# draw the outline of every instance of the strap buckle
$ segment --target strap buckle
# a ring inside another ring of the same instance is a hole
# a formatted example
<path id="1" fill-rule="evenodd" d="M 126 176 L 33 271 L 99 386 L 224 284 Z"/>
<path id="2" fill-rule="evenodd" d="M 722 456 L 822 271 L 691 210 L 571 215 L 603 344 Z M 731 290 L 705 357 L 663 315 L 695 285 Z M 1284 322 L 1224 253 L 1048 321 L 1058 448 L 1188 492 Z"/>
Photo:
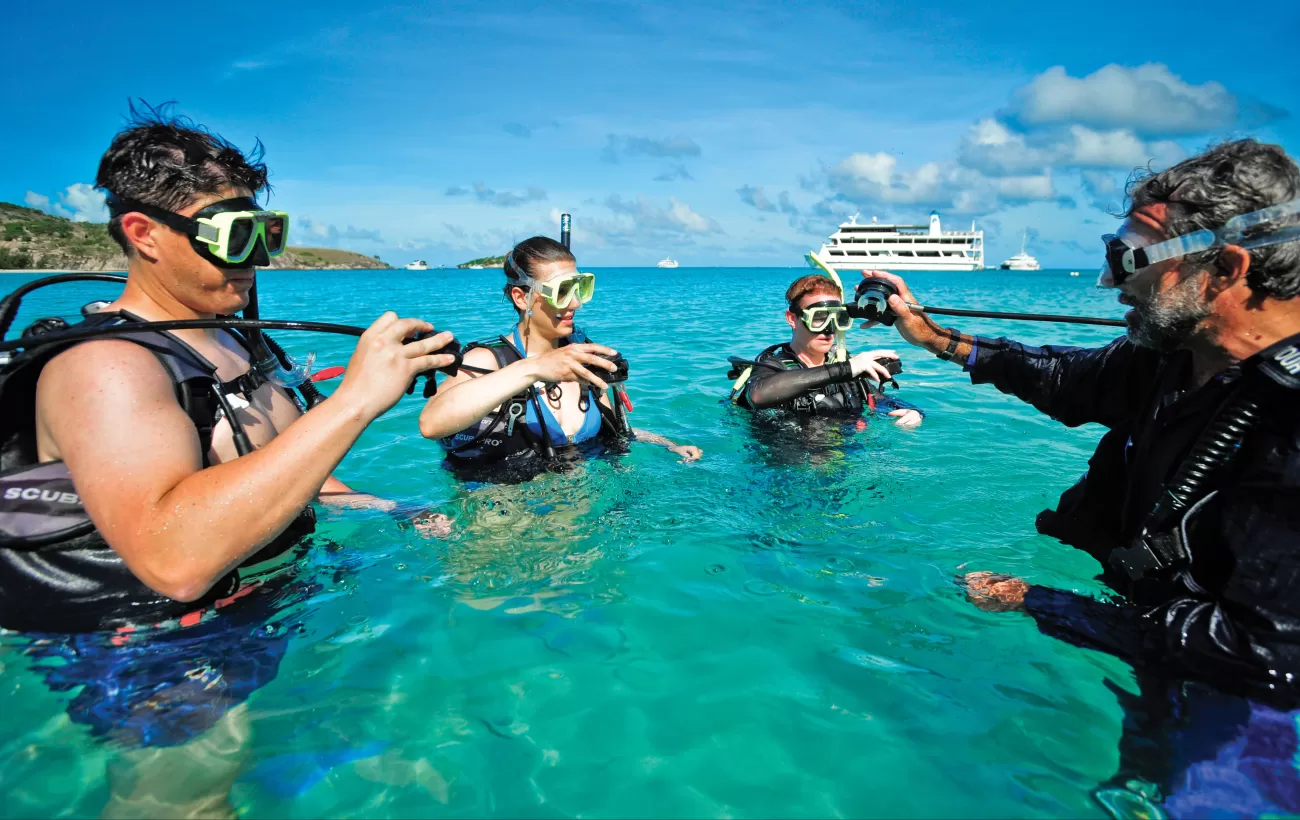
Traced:
<path id="1" fill-rule="evenodd" d="M 1154 572 L 1163 572 L 1184 567 L 1190 562 L 1190 556 L 1183 539 L 1182 527 L 1178 527 L 1171 532 L 1154 534 L 1144 533 L 1136 539 L 1132 546 L 1125 548 L 1117 548 L 1110 553 L 1109 562 L 1112 566 L 1125 571 L 1131 580 L 1138 581 Z"/>

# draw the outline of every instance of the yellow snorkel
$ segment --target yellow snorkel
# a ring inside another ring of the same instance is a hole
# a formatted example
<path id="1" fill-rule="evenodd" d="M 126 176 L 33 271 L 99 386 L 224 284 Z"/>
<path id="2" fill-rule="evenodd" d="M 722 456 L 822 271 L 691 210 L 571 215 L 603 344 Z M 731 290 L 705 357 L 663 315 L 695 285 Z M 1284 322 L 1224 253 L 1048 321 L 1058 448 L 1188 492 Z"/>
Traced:
<path id="1" fill-rule="evenodd" d="M 804 255 L 810 267 L 828 276 L 835 284 L 839 290 L 841 302 L 846 303 L 846 292 L 843 284 L 837 272 L 820 260 L 815 253 L 810 252 Z M 845 338 L 845 332 L 837 329 L 835 334 L 836 340 L 836 348 L 831 358 L 832 362 L 846 361 L 848 357 Z"/>

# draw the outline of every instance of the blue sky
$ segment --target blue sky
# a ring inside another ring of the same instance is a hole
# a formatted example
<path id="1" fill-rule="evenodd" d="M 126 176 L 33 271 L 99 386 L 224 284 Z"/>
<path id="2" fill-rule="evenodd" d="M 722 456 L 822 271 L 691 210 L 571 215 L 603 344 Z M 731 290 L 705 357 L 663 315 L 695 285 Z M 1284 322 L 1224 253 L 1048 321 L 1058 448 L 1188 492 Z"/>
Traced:
<path id="1" fill-rule="evenodd" d="M 0 198 L 86 219 L 103 215 L 91 184 L 99 156 L 123 121 L 128 97 L 177 102 L 179 110 L 244 147 L 263 140 L 275 190 L 270 202 L 295 216 L 293 243 L 351 248 L 399 265 L 418 257 L 446 265 L 503 250 L 533 233 L 557 234 L 560 211 L 574 214 L 574 250 L 585 265 L 645 265 L 671 254 L 685 265 L 794 265 L 852 212 L 918 222 L 936 207 L 951 226 L 975 221 L 986 230 L 990 265 L 1019 250 L 1022 230 L 1030 229 L 1030 248 L 1047 266 L 1096 267 L 1097 236 L 1112 225 L 1124 178 L 1137 164 L 1166 163 L 1224 137 L 1253 135 L 1300 153 L 1300 60 L 1294 58 L 1300 3 L 1260 2 L 1243 18 L 1222 3 L 1178 2 L 1060 4 L 1032 3 L 459 3 L 411 4 L 285 0 L 242 9 L 216 4 L 14 4 L 0 33 L 0 75 L 7 79 L 0 139 Z"/>

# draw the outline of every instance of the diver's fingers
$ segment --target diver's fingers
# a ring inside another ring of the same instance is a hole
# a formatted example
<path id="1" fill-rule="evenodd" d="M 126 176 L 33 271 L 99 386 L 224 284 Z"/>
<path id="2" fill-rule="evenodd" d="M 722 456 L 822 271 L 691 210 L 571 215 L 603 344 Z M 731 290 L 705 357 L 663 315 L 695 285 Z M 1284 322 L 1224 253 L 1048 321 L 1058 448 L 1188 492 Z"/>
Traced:
<path id="1" fill-rule="evenodd" d="M 891 378 L 888 369 L 879 363 L 872 361 L 867 364 L 864 369 L 869 377 L 881 383 L 887 381 Z"/>
<path id="2" fill-rule="evenodd" d="M 456 362 L 456 357 L 448 354 L 437 354 L 435 355 L 424 355 L 410 359 L 412 373 L 422 373 L 449 367 Z"/>
<path id="3" fill-rule="evenodd" d="M 574 363 L 572 369 L 575 376 L 591 384 L 601 390 L 608 390 L 608 384 L 580 364 Z"/>
<path id="4" fill-rule="evenodd" d="M 870 276 L 882 279 L 891 283 L 897 287 L 900 295 L 905 301 L 915 301 L 910 289 L 906 283 L 902 278 L 895 274 L 884 271 L 873 271 Z"/>
<path id="5" fill-rule="evenodd" d="M 383 331 L 384 337 L 400 340 L 405 339 L 418 332 L 433 331 L 433 325 L 426 321 L 414 318 L 407 318 L 397 320 L 387 325 Z"/>
<path id="6" fill-rule="evenodd" d="M 617 365 L 607 358 L 591 353 L 575 352 L 574 358 L 583 364 L 589 365 L 594 364 L 610 372 L 615 372 L 617 369 Z"/>
<path id="7" fill-rule="evenodd" d="M 606 356 L 614 356 L 618 355 L 616 350 L 596 343 L 581 343 L 579 344 L 570 346 L 580 351 L 594 353 Z"/>
<path id="8" fill-rule="evenodd" d="M 430 337 L 404 345 L 407 357 L 412 359 L 439 351 L 446 347 L 454 341 L 454 336 L 451 331 L 444 331 Z"/>
<path id="9" fill-rule="evenodd" d="M 397 313 L 393 311 L 385 311 L 371 324 L 367 330 L 368 332 L 381 333 L 394 322 L 398 319 Z"/>

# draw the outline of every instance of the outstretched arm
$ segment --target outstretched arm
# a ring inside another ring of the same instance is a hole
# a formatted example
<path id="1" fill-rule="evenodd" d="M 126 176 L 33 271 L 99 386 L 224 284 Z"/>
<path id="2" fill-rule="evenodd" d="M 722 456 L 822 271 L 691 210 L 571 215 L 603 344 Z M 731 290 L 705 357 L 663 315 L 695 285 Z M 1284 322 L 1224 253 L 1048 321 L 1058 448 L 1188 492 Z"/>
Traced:
<path id="1" fill-rule="evenodd" d="M 130 342 L 109 340 L 81 344 L 55 358 L 44 370 L 37 387 L 38 429 L 43 449 L 66 462 L 88 514 L 104 538 L 140 580 L 164 596 L 183 601 L 196 600 L 232 568 L 277 537 L 319 491 L 366 424 L 396 402 L 415 373 L 451 363 L 450 357 L 427 355 L 450 342 L 450 333 L 402 346 L 402 339 L 429 324 L 385 314 L 362 336 L 348 369 L 348 377 L 331 398 L 293 423 L 262 448 L 231 461 L 205 468 L 196 429 L 176 400 L 173 384 L 151 352 Z"/>
<path id="2" fill-rule="evenodd" d="M 889 305 L 897 317 L 895 327 L 905 340 L 936 355 L 941 354 L 969 370 L 973 384 L 990 383 L 1001 391 L 1015 396 L 1070 427 L 1094 421 L 1110 428 L 1128 419 L 1146 398 L 1161 361 L 1161 356 L 1120 339 L 1100 349 L 1049 346 L 1035 347 L 1006 339 L 969 336 L 951 328 L 940 327 L 930 316 L 907 307 L 917 301 L 901 277 L 881 271 L 868 271 L 863 276 L 884 279 L 898 288 L 899 295 L 890 297 Z"/>
<path id="3" fill-rule="evenodd" d="M 679 445 L 665 437 L 644 429 L 634 428 L 633 432 L 637 440 L 662 446 L 674 453 L 683 457 L 681 462 L 686 463 L 695 461 L 702 457 L 702 449 L 691 445 Z"/>

